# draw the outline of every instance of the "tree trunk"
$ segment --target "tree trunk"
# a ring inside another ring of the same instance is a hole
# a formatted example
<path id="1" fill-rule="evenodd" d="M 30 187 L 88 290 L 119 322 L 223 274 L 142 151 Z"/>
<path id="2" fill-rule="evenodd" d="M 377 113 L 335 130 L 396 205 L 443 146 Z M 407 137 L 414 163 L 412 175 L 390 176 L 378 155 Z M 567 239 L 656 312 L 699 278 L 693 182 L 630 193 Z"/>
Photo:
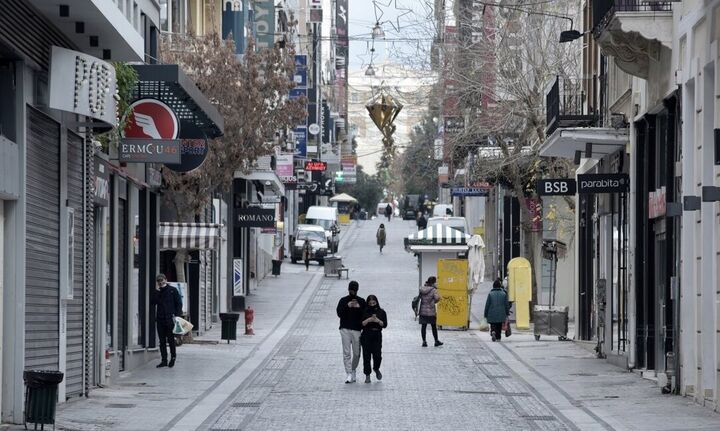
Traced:
<path id="1" fill-rule="evenodd" d="M 187 250 L 177 250 L 174 260 L 175 268 L 176 268 L 177 280 L 175 281 L 182 283 L 186 283 L 187 279 L 185 269 L 185 264 L 189 258 L 189 254 Z"/>

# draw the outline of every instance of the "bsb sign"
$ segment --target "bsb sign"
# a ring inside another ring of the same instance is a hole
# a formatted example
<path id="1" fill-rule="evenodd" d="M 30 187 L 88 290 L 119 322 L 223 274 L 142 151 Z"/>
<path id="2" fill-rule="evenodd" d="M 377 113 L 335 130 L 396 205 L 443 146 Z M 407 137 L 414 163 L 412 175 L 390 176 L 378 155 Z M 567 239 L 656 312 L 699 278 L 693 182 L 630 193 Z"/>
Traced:
<path id="1" fill-rule="evenodd" d="M 537 181 L 537 185 L 536 189 L 539 196 L 553 196 L 572 195 L 576 194 L 576 181 L 573 179 L 543 179 Z"/>
<path id="2" fill-rule="evenodd" d="M 620 193 L 629 191 L 629 178 L 628 174 L 585 174 L 583 175 L 578 175 L 578 193 L 581 194 L 606 193 Z"/>

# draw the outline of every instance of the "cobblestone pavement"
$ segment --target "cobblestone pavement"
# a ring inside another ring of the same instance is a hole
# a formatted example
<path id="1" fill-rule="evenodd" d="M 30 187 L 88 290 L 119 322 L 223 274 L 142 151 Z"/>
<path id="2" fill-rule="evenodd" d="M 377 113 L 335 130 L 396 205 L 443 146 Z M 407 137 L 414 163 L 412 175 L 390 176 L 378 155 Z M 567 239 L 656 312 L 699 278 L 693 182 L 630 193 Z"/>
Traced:
<path id="1" fill-rule="evenodd" d="M 307 273 L 301 265 L 284 264 L 282 277 L 266 279 L 249 300 L 256 310 L 255 337 L 241 337 L 236 344 L 186 345 L 180 349 L 176 369 L 156 371 L 153 363 L 122 376 L 112 387 L 92 391 L 90 399 L 62 404 L 58 413 L 58 430 L 91 430 L 383 430 L 720 430 L 720 415 L 679 396 L 661 395 L 656 383 L 597 359 L 583 344 L 545 339 L 535 341 L 530 331 L 518 331 L 500 343 L 491 343 L 487 331 L 440 331 L 444 346 L 422 348 L 418 324 L 413 318 L 409 303 L 417 288 L 417 260 L 404 251 L 401 238 L 414 230 L 414 223 L 394 220 L 387 225 L 388 245 L 381 255 L 375 245 L 374 234 L 380 220 L 362 222 L 346 230 L 342 247 L 343 263 L 350 268 L 350 279 L 359 280 L 361 297 L 375 293 L 388 313 L 389 327 L 383 332 L 383 378 L 381 382 L 345 384 L 335 306 L 339 298 L 346 294 L 348 280 L 322 277 L 322 267 L 313 266 Z M 489 285 L 485 283 L 473 298 L 473 313 L 479 317 Z M 215 332 L 204 338 L 219 339 Z"/>

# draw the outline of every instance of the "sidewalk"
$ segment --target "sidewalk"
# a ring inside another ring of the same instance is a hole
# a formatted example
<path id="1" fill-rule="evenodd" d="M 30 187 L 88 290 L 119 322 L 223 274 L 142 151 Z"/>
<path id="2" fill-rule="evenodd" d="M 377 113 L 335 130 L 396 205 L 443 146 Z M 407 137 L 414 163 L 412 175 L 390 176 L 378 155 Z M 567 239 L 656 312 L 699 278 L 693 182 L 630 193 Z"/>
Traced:
<path id="1" fill-rule="evenodd" d="M 516 330 L 513 325 L 513 334 L 508 338 L 503 337 L 500 343 L 492 343 L 489 332 L 475 331 L 476 336 L 484 342 L 498 361 L 504 363 L 538 395 L 577 425 L 579 430 L 652 430 L 659 431 L 682 430 L 720 430 L 720 414 L 694 403 L 691 399 L 675 395 L 663 395 L 655 382 L 596 357 L 593 351 L 577 342 L 567 341 L 558 341 L 556 337 L 544 337 L 536 342 L 532 330 Z M 480 289 L 473 299 L 475 305 L 473 313 L 476 320 L 482 315 L 488 289 Z M 574 334 L 571 330 L 568 336 L 571 340 Z"/>

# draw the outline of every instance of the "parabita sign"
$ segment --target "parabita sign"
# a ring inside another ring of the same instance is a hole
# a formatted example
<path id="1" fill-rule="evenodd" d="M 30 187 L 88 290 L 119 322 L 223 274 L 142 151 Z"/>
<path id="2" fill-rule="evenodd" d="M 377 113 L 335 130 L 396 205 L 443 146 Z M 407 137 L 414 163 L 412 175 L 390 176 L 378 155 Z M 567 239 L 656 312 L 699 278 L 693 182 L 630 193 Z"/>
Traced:
<path id="1" fill-rule="evenodd" d="M 274 228 L 276 224 L 275 209 L 267 209 L 255 207 L 250 207 L 248 208 L 242 208 L 237 210 L 236 227 Z"/>

